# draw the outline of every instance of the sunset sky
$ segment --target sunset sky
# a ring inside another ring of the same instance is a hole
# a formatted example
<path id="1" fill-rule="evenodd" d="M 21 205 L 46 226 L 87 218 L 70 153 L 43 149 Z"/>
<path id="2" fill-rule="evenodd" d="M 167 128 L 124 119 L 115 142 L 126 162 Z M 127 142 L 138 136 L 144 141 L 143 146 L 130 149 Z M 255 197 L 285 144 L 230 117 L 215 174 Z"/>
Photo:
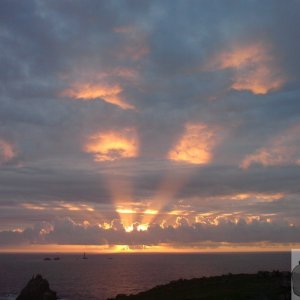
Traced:
<path id="1" fill-rule="evenodd" d="M 121 1 L 2 0 L 0 6 L 0 251 L 132 252 L 137 251 L 246 251 L 287 250 L 300 247 L 300 35 L 300 0 L 198 1 L 171 0 L 158 1 Z"/>

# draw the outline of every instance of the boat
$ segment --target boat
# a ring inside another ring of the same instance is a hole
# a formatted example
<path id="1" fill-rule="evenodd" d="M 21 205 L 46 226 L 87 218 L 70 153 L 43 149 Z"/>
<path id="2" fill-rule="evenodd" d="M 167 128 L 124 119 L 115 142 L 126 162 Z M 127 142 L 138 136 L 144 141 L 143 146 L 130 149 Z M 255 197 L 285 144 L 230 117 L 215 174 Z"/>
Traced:
<path id="1" fill-rule="evenodd" d="M 45 256 L 44 261 L 51 261 L 51 258 L 50 257 L 46 257 Z"/>
<path id="2" fill-rule="evenodd" d="M 55 262 L 56 261 L 60 260 L 60 257 L 54 257 Z"/>
<path id="3" fill-rule="evenodd" d="M 82 258 L 83 259 L 88 259 L 88 258 L 85 253 L 85 251 Z"/>

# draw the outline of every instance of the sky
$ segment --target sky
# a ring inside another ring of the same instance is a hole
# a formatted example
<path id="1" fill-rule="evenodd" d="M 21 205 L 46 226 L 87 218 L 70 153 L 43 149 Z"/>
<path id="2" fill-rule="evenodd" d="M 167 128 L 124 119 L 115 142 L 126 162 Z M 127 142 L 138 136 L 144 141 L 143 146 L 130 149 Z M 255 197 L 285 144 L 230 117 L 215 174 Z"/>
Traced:
<path id="1" fill-rule="evenodd" d="M 132 1 L 2 0 L 0 7 L 0 251 L 94 251 L 98 252 L 163 251 L 249 251 L 286 250 L 300 246 L 300 184 L 300 35 L 300 0 L 194 1 L 172 0 Z"/>

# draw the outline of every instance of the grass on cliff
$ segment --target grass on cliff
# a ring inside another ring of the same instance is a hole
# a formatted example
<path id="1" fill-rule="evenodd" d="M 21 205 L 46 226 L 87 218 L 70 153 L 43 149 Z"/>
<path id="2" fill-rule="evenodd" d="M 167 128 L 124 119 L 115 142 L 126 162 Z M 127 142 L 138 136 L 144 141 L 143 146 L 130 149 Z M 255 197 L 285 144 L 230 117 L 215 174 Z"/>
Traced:
<path id="1" fill-rule="evenodd" d="M 270 299 L 275 300 L 279 300 L 290 299 L 290 275 L 282 272 L 275 271 L 273 272 L 260 272 L 256 274 L 240 274 L 234 275 L 230 274 L 226 275 L 206 278 L 206 277 L 196 279 L 172 281 L 168 284 L 155 287 L 147 291 L 134 295 L 118 295 L 114 300 L 179 300 L 233 300 L 257 300 L 261 299 L 266 300 Z"/>

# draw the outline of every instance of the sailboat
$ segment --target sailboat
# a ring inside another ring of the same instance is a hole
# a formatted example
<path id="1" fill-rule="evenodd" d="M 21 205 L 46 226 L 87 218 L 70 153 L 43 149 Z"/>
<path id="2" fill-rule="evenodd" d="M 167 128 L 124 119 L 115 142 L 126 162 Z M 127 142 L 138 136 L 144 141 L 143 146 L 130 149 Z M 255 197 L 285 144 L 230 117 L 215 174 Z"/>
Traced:
<path id="1" fill-rule="evenodd" d="M 88 258 L 85 253 L 85 251 L 82 258 L 83 259 L 88 259 Z"/>

